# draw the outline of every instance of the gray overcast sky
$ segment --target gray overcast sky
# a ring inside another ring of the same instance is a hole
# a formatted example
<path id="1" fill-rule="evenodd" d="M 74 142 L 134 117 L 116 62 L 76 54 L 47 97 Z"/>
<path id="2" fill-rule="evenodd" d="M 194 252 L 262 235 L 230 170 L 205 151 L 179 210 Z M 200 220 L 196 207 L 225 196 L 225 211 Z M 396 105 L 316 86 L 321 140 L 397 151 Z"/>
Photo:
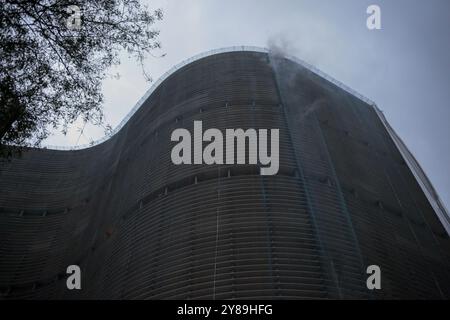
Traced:
<path id="1" fill-rule="evenodd" d="M 155 80 L 174 65 L 198 53 L 217 48 L 238 45 L 251 45 L 267 47 L 269 42 L 285 43 L 290 53 L 312 64 L 376 102 L 394 128 L 421 164 L 448 208 L 450 208 L 450 48 L 450 0 L 406 0 L 385 1 L 379 0 L 307 0 L 276 1 L 268 0 L 199 0 L 195 1 L 155 0 L 148 1 L 151 7 L 161 7 L 165 14 L 164 21 L 157 26 L 161 31 L 160 39 L 167 57 L 147 59 L 146 68 Z M 141 69 L 124 55 L 123 64 L 111 71 L 121 73 L 121 79 L 108 79 L 104 81 L 105 111 L 109 123 L 114 127 L 120 122 L 151 85 L 143 79 Z M 57 133 L 45 141 L 46 144 L 66 146 L 85 143 L 103 137 L 103 129 L 87 126 L 81 138 L 77 130 L 78 123 L 69 132 L 67 136 Z M 369 31 L 366 27 L 366 9 L 371 3 L 381 6 L 382 30 Z"/>

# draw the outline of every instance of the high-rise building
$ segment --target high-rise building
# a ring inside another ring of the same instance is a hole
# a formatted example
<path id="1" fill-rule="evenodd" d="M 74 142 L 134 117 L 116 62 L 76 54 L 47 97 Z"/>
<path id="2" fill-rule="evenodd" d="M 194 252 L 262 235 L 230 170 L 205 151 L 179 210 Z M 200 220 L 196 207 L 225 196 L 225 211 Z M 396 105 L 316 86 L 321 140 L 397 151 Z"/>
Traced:
<path id="1" fill-rule="evenodd" d="M 199 299 L 260 298 L 289 299 L 314 298 L 450 298 L 450 225 L 447 213 L 422 170 L 376 106 L 368 100 L 303 62 L 255 48 L 237 47 L 201 55 L 178 66 L 155 85 L 110 138 L 92 146 L 70 150 L 29 149 L 19 158 L 0 164 L 0 294 L 3 299 L 30 298 Z M 216 128 L 224 132 L 229 128 L 279 129 L 279 169 L 276 175 L 260 175 L 259 166 L 250 164 L 176 165 L 171 162 L 171 133 L 178 127 L 192 131 L 194 120 L 202 120 L 203 129 Z M 68 290 L 66 286 L 68 265 L 80 265 L 82 290 Z M 381 272 L 381 290 L 368 290 L 367 267 L 377 265 Z"/>

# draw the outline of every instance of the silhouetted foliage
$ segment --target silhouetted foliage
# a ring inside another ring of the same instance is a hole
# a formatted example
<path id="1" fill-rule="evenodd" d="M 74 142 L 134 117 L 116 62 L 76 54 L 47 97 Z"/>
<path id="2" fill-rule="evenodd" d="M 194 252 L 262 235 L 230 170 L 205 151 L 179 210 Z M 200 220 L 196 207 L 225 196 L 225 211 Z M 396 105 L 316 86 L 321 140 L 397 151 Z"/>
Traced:
<path id="1" fill-rule="evenodd" d="M 36 146 L 49 135 L 49 129 L 61 126 L 64 134 L 67 130 L 67 126 L 80 117 L 94 124 L 101 124 L 104 120 L 102 104 L 101 82 L 106 77 L 108 67 L 119 64 L 119 53 L 124 49 L 143 66 L 143 60 L 153 50 L 161 47 L 157 39 L 160 31 L 153 29 L 155 21 L 162 19 L 162 10 L 150 11 L 148 7 L 135 0 L 96 0 L 92 1 L 74 0 L 23 0 L 10 1 L 0 0 L 0 143 L 22 146 Z M 144 75 L 149 78 L 143 68 Z"/>

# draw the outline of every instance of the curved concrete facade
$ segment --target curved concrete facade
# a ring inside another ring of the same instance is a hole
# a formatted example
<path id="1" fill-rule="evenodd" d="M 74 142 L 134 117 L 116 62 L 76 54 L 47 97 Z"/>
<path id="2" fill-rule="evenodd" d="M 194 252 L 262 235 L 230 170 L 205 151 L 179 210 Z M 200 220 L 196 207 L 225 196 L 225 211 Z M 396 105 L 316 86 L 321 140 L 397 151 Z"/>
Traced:
<path id="1" fill-rule="evenodd" d="M 166 78 L 151 94 L 118 133 L 105 142 L 87 149 L 68 151 L 30 149 L 20 158 L 0 165 L 0 291 L 3 298 L 62 299 L 84 298 L 120 299 L 345 298 L 450 298 L 450 240 L 441 222 L 383 123 L 372 106 L 293 61 L 260 52 L 238 51 L 208 56 L 184 66 Z M 256 165 L 174 165 L 171 161 L 171 132 L 177 128 L 193 129 L 193 120 L 203 120 L 203 128 L 280 128 L 280 168 L 276 176 L 261 176 Z M 372 291 L 366 288 L 366 267 L 374 264 L 380 266 L 382 273 L 382 290 Z M 82 269 L 82 290 L 67 290 L 66 285 L 66 267 L 75 264 Z"/>

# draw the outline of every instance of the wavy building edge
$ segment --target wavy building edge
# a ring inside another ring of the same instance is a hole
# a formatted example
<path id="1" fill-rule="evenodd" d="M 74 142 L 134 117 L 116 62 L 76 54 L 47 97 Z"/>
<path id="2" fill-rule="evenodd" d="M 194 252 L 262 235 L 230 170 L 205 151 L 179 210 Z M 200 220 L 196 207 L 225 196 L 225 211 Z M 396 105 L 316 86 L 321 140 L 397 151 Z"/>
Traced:
<path id="1" fill-rule="evenodd" d="M 340 81 L 330 76 L 324 72 L 310 64 L 292 55 L 283 54 L 284 58 L 296 62 L 310 71 L 325 79 L 371 106 L 386 129 L 389 135 L 399 150 L 404 160 L 413 174 L 444 227 L 450 236 L 450 215 L 445 205 L 440 198 L 429 178 L 414 156 L 403 141 L 391 126 L 381 110 L 378 107 L 375 102 L 354 90 Z M 44 145 L 42 149 L 69 151 L 86 149 L 103 143 L 119 132 L 125 125 L 128 121 L 152 94 L 158 86 L 178 70 L 191 63 L 200 59 L 222 53 L 238 52 L 243 51 L 265 53 L 270 55 L 272 51 L 267 48 L 255 46 L 249 46 L 241 45 L 210 50 L 205 52 L 200 53 L 177 64 L 166 72 L 155 82 L 152 85 L 110 134 L 103 137 L 88 144 L 64 147 L 65 146 Z"/>

